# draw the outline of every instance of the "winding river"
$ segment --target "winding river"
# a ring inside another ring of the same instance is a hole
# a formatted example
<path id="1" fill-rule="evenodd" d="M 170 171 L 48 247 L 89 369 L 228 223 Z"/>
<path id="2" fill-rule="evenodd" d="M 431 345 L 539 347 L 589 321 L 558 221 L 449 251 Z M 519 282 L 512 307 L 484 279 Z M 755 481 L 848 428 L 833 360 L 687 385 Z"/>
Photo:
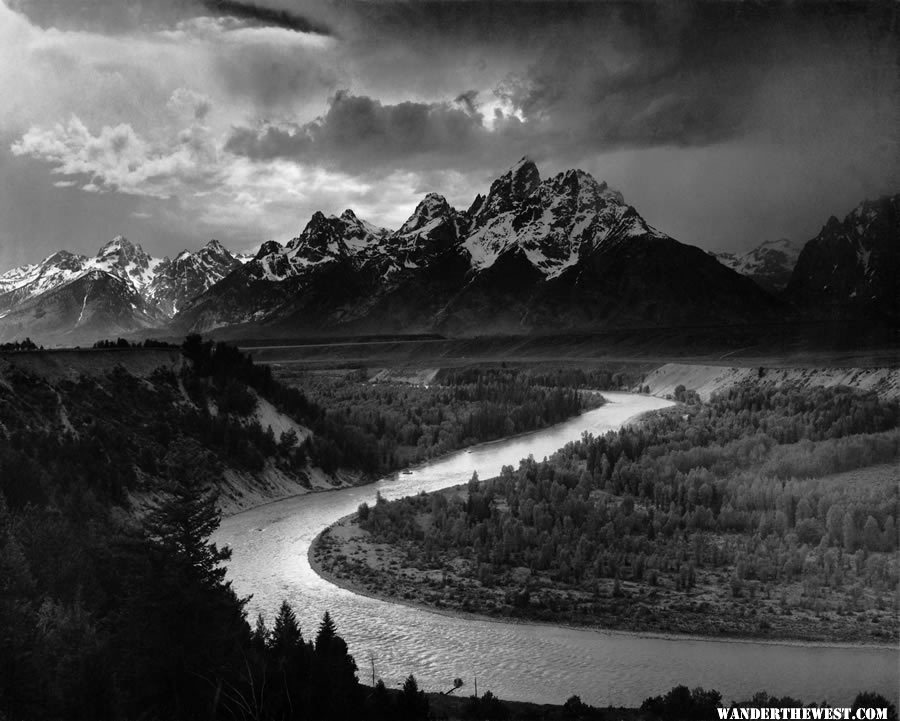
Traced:
<path id="1" fill-rule="evenodd" d="M 325 581 L 312 570 L 307 559 L 308 546 L 319 532 L 366 501 L 372 503 L 378 490 L 389 499 L 466 482 L 476 470 L 482 479 L 497 475 L 503 465 L 515 465 L 530 453 L 540 460 L 587 431 L 595 434 L 614 429 L 640 413 L 669 405 L 658 398 L 622 393 L 605 393 L 610 403 L 552 428 L 458 452 L 367 486 L 294 497 L 246 511 L 224 520 L 213 540 L 233 549 L 228 575 L 239 595 L 254 595 L 248 607 L 252 620 L 259 610 L 271 621 L 284 598 L 292 604 L 307 636 L 313 635 L 324 611 L 329 610 L 358 663 L 361 679 L 368 681 L 373 659 L 376 675 L 395 688 L 412 671 L 427 690 L 447 690 L 455 677 L 462 677 L 470 694 L 476 677 L 480 691 L 491 690 L 501 698 L 540 702 L 562 702 L 574 693 L 591 704 L 636 705 L 649 695 L 661 694 L 677 684 L 719 689 L 726 700 L 747 697 L 758 690 L 836 704 L 849 702 L 858 690 L 874 689 L 892 698 L 896 693 L 900 667 L 900 649 L 823 646 L 661 637 L 454 617 L 357 595 Z"/>

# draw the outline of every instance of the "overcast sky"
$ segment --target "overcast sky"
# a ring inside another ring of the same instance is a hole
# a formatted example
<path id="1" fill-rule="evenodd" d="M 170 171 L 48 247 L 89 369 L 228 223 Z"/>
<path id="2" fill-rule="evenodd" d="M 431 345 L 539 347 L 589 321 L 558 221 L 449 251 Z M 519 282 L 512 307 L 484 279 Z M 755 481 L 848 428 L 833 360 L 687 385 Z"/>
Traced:
<path id="1" fill-rule="evenodd" d="M 813 237 L 830 215 L 843 216 L 863 199 L 900 191 L 900 97 L 898 4 L 891 2 L 762 4 L 755 2 L 655 3 L 324 0 L 0 0 L 0 270 L 40 258 L 59 248 L 89 253 L 121 232 L 155 255 L 172 254 L 215 237 L 234 249 L 254 248 L 269 237 L 283 241 L 299 233 L 314 210 L 338 214 L 347 207 L 376 224 L 398 228 L 424 193 L 436 190 L 461 209 L 524 154 L 535 159 L 544 177 L 577 166 L 618 188 L 650 223 L 679 240 L 712 249 L 744 251 L 766 239 L 788 237 L 801 242 Z"/>

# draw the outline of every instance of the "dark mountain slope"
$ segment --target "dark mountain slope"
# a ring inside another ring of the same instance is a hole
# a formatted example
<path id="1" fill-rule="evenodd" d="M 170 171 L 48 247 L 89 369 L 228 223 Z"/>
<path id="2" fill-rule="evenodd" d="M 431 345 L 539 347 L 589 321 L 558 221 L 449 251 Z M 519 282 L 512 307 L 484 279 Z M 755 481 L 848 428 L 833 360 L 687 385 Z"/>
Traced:
<path id="1" fill-rule="evenodd" d="M 832 216 L 818 235 L 804 246 L 785 292 L 787 299 L 809 316 L 838 318 L 858 317 L 895 323 L 900 319 L 900 194 L 862 203 L 841 221 Z"/>

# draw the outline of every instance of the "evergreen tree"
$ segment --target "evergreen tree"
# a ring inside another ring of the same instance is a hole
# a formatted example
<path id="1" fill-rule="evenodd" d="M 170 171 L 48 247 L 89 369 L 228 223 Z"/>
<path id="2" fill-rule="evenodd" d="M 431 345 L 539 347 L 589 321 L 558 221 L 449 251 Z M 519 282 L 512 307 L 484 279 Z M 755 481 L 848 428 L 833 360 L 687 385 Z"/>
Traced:
<path id="1" fill-rule="evenodd" d="M 271 635 L 270 644 L 276 654 L 289 655 L 302 646 L 302 634 L 293 609 L 287 601 L 283 601 L 275 621 Z"/>
<path id="2" fill-rule="evenodd" d="M 412 674 L 404 682 L 401 693 L 397 700 L 397 714 L 396 718 L 402 721 L 422 721 L 428 718 L 429 704 L 427 697 L 424 692 L 419 690 L 417 681 Z"/>
<path id="3" fill-rule="evenodd" d="M 336 628 L 329 612 L 325 610 L 316 638 L 315 645 L 317 653 L 327 653 L 330 646 L 336 636 Z"/>
<path id="4" fill-rule="evenodd" d="M 237 598 L 225 576 L 224 562 L 230 558 L 230 549 L 220 549 L 208 540 L 219 524 L 221 515 L 215 506 L 215 497 L 200 485 L 208 474 L 203 457 L 188 442 L 175 443 L 166 460 L 169 476 L 169 494 L 147 515 L 143 539 L 133 541 L 135 574 L 129 584 L 130 597 L 118 626 L 116 647 L 122 653 L 123 680 L 129 690 L 134 711 L 187 718 L 216 715 L 219 704 L 227 701 L 222 689 L 238 686 L 243 650 L 249 646 L 249 628 L 244 617 L 244 600 Z"/>
<path id="5" fill-rule="evenodd" d="M 347 644 L 338 634 L 330 614 L 326 610 L 316 637 L 314 656 L 315 661 L 313 687 L 313 715 L 330 719 L 344 719 L 352 715 L 362 702 L 362 695 L 357 676 L 357 667 L 355 661 L 348 651 Z"/>

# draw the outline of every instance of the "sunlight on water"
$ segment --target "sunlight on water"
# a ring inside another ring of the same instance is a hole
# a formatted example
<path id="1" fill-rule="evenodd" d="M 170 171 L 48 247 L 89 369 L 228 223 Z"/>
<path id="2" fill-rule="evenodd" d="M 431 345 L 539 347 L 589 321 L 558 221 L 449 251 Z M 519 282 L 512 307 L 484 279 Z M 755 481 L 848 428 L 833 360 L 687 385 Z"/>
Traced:
<path id="1" fill-rule="evenodd" d="M 389 499 L 464 483 L 476 470 L 482 479 L 497 475 L 503 465 L 516 465 L 529 454 L 540 460 L 587 431 L 596 434 L 613 429 L 640 413 L 670 404 L 657 398 L 623 393 L 604 393 L 611 403 L 552 428 L 456 453 L 368 486 L 297 497 L 253 509 L 224 520 L 214 540 L 233 549 L 228 575 L 240 595 L 254 594 L 248 606 L 251 622 L 259 610 L 271 620 L 284 598 L 293 605 L 307 637 L 313 636 L 324 611 L 329 609 L 360 667 L 360 677 L 368 683 L 371 656 L 375 659 L 376 675 L 395 687 L 412 671 L 427 690 L 447 690 L 455 677 L 462 677 L 470 694 L 477 675 L 480 692 L 491 690 L 501 698 L 542 702 L 562 702 L 574 693 L 591 704 L 634 705 L 677 684 L 719 689 L 726 700 L 746 697 L 759 690 L 815 701 L 848 702 L 858 690 L 873 689 L 892 696 L 897 690 L 899 650 L 649 638 L 634 635 L 451 617 L 359 596 L 328 583 L 312 571 L 306 558 L 310 542 L 323 528 L 350 513 L 363 501 L 373 503 L 377 491 Z"/>

